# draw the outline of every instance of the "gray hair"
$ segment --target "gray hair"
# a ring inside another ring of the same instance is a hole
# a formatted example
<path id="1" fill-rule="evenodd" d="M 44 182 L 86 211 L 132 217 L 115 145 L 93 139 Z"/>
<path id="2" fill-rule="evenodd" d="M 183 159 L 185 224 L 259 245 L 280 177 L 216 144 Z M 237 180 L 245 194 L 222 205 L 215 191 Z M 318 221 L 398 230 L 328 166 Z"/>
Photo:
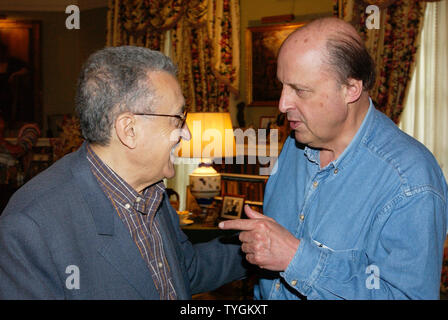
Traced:
<path id="1" fill-rule="evenodd" d="M 347 80 L 350 78 L 363 81 L 363 89 L 366 91 L 372 89 L 375 83 L 375 64 L 363 43 L 351 35 L 341 32 L 336 36 L 332 37 L 327 40 L 326 46 L 328 54 L 328 63 L 337 74 L 339 83 L 347 85 Z"/>
<path id="2" fill-rule="evenodd" d="M 104 48 L 96 52 L 89 57 L 82 69 L 78 81 L 75 105 L 79 116 L 82 133 L 85 139 L 89 142 L 104 145 L 109 144 L 112 128 L 117 116 L 124 112 L 151 112 L 151 105 L 154 101 L 156 94 L 151 85 L 148 86 L 149 80 L 148 76 L 150 72 L 164 71 L 176 77 L 177 70 L 171 59 L 159 52 L 147 48 L 130 46 Z"/>

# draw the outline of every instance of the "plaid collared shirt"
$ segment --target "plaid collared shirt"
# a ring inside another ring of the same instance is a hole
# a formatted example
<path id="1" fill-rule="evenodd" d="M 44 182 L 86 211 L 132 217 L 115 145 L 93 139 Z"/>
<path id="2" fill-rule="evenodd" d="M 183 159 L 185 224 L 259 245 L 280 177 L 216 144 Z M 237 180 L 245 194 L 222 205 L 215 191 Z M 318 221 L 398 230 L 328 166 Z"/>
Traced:
<path id="1" fill-rule="evenodd" d="M 87 158 L 91 166 L 92 172 L 97 179 L 104 193 L 108 196 L 122 221 L 126 226 L 139 250 L 150 272 L 161 299 L 166 300 L 173 300 L 177 298 L 176 294 L 172 281 L 171 272 L 164 251 L 163 242 L 159 230 L 158 222 L 154 218 L 163 198 L 165 187 L 162 181 L 147 188 L 140 194 L 121 178 L 98 157 L 88 144 L 87 147 Z"/>

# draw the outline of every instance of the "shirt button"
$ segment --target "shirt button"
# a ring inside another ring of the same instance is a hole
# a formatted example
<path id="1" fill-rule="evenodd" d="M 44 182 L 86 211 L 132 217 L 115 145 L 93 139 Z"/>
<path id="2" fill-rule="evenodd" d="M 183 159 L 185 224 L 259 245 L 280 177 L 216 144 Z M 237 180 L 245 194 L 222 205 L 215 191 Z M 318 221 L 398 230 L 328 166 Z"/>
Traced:
<path id="1" fill-rule="evenodd" d="M 292 280 L 291 283 L 292 286 L 296 286 L 297 282 L 297 280 Z"/>
<path id="2" fill-rule="evenodd" d="M 299 219 L 302 221 L 304 221 L 305 216 L 303 215 L 305 214 L 300 214 Z"/>
<path id="3" fill-rule="evenodd" d="M 276 283 L 275 285 L 275 289 L 278 290 L 279 290 L 280 286 L 280 283 Z"/>
<path id="4" fill-rule="evenodd" d="M 141 197 L 137 197 L 135 201 L 137 202 L 137 203 L 141 201 L 143 199 Z"/>
<path id="5" fill-rule="evenodd" d="M 130 209 L 131 206 L 128 202 L 125 206 L 126 209 Z"/>
<path id="6" fill-rule="evenodd" d="M 334 170 L 334 174 L 337 174 L 338 173 L 338 169 L 337 168 Z"/>
<path id="7" fill-rule="evenodd" d="M 164 267 L 163 266 L 163 265 L 160 261 L 158 264 L 159 269 L 160 268 Z"/>
<path id="8" fill-rule="evenodd" d="M 318 181 L 314 181 L 313 183 L 313 187 L 316 188 L 318 185 Z"/>

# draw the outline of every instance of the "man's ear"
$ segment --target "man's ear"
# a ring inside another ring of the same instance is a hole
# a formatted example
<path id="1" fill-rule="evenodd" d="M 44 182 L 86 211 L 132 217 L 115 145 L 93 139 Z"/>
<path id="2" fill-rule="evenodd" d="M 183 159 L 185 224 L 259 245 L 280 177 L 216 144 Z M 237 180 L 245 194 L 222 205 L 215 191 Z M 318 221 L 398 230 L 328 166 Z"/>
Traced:
<path id="1" fill-rule="evenodd" d="M 116 134 L 121 143 L 126 146 L 132 149 L 136 148 L 136 127 L 135 118 L 132 113 L 124 113 L 119 115 L 115 121 L 115 128 Z"/>
<path id="2" fill-rule="evenodd" d="M 345 100 L 346 104 L 349 104 L 357 101 L 360 97 L 362 93 L 363 89 L 363 84 L 362 80 L 358 80 L 351 78 L 350 77 L 347 81 L 348 83 L 349 84 L 345 85 L 346 89 L 345 96 Z"/>

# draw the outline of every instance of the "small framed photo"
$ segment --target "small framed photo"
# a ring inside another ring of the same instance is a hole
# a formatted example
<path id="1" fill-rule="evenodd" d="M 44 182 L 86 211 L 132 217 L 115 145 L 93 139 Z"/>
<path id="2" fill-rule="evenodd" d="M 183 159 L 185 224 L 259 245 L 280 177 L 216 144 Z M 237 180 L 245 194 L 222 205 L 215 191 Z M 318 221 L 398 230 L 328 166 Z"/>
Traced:
<path id="1" fill-rule="evenodd" d="M 259 129 L 268 129 L 268 128 L 271 123 L 275 123 L 276 119 L 276 117 L 274 116 L 261 116 L 260 119 Z"/>
<path id="2" fill-rule="evenodd" d="M 223 198 L 222 203 L 221 218 L 234 219 L 240 219 L 241 217 L 244 205 L 245 198 L 244 196 L 228 195 L 224 195 Z"/>

